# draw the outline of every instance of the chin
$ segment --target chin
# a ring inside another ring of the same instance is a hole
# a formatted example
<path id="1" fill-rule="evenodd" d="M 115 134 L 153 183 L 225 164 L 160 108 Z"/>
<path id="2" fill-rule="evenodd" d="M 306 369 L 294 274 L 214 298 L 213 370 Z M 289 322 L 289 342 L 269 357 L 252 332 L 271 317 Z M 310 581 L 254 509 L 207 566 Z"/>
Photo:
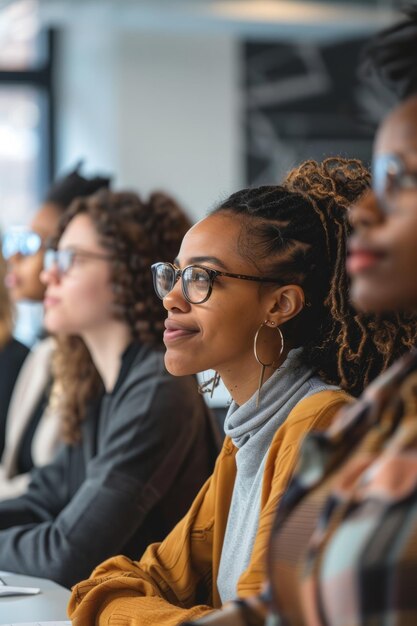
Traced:
<path id="1" fill-rule="evenodd" d="M 387 293 L 386 289 L 380 291 L 363 285 L 354 284 L 351 289 L 351 301 L 355 309 L 359 312 L 374 314 L 394 313 L 400 310 L 399 302 L 393 297 L 392 293 Z"/>
<path id="2" fill-rule="evenodd" d="M 69 333 L 68 329 L 65 324 L 62 324 L 62 321 L 56 319 L 51 315 L 45 314 L 44 319 L 44 327 L 49 333 L 54 334 L 67 334 Z"/>
<path id="3" fill-rule="evenodd" d="M 15 303 L 17 303 L 26 301 L 30 301 L 32 299 L 25 292 L 18 288 L 9 288 L 9 292 L 11 300 Z"/>
<path id="4" fill-rule="evenodd" d="M 190 366 L 191 365 L 186 363 L 180 358 L 176 358 L 167 351 L 164 357 L 165 366 L 168 372 L 174 376 L 184 376 L 189 375 L 196 374 L 198 370 Z"/>

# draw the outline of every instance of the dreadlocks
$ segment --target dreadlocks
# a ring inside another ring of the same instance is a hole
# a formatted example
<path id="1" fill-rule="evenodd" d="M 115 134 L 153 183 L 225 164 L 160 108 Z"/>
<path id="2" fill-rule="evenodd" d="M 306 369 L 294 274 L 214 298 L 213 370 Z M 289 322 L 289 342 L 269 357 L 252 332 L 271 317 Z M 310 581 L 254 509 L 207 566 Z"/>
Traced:
<path id="1" fill-rule="evenodd" d="M 400 319 L 397 315 L 386 318 L 356 314 L 349 301 L 349 281 L 345 267 L 347 239 L 350 229 L 346 215 L 350 204 L 359 198 L 369 186 L 371 176 L 359 160 L 332 158 L 320 163 L 308 161 L 289 173 L 282 186 L 264 186 L 237 192 L 216 208 L 214 212 L 231 212 L 243 216 L 239 252 L 267 275 L 278 275 L 287 284 L 298 284 L 304 288 L 306 306 L 298 316 L 284 325 L 282 330 L 287 341 L 294 346 L 303 346 L 306 360 L 313 365 L 326 382 L 339 385 L 354 395 L 359 395 L 368 383 L 402 353 L 411 347 L 416 336 L 417 325 L 415 319 Z"/>

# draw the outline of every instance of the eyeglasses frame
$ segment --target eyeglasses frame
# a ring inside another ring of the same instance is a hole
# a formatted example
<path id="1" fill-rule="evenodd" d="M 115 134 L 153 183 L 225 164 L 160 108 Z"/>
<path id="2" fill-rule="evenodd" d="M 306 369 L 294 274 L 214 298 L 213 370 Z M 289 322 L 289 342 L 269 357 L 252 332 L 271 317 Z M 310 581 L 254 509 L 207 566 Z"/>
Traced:
<path id="1" fill-rule="evenodd" d="M 55 265 L 58 271 L 59 277 L 65 276 L 70 270 L 73 264 L 74 259 L 78 256 L 82 258 L 102 260 L 110 261 L 112 257 L 108 255 L 97 253 L 90 252 L 85 250 L 74 249 L 66 248 L 68 249 L 59 250 L 52 248 L 46 248 L 44 255 L 43 269 L 47 272 L 51 271 L 52 267 L 46 267 L 47 259 L 49 253 L 53 252 L 55 257 L 52 265 Z M 57 255 L 62 252 L 71 254 L 71 261 L 67 270 L 63 271 L 60 267 L 56 259 Z"/>
<path id="2" fill-rule="evenodd" d="M 161 265 L 170 266 L 174 271 L 174 281 L 170 291 L 165 295 L 168 295 L 173 289 L 175 285 L 182 276 L 185 271 L 190 268 L 197 268 L 206 271 L 209 277 L 209 287 L 207 295 L 201 301 L 195 302 L 191 301 L 185 292 L 183 280 L 181 283 L 181 287 L 182 293 L 186 301 L 191 304 L 202 304 L 210 298 L 215 280 L 219 276 L 229 277 L 242 280 L 246 280 L 263 283 L 272 283 L 281 284 L 281 282 L 276 279 L 253 276 L 220 271 L 209 268 L 199 264 L 190 264 L 181 270 L 171 263 L 167 262 L 159 262 L 152 264 L 151 268 L 154 279 L 154 284 L 155 286 L 156 268 Z M 167 296 L 161 298 L 155 289 L 158 297 L 162 300 Z"/>

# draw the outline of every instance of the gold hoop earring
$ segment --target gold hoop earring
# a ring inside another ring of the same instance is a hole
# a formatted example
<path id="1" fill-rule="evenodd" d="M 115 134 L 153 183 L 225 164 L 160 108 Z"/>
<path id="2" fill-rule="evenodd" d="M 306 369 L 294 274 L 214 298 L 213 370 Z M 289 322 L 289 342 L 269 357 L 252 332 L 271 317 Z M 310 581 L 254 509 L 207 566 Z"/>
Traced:
<path id="1" fill-rule="evenodd" d="M 260 406 L 259 405 L 260 397 L 260 393 L 263 382 L 266 367 L 273 367 L 276 362 L 281 356 L 283 352 L 284 348 L 284 338 L 281 330 L 279 326 L 276 326 L 275 330 L 277 330 L 280 336 L 281 343 L 281 347 L 278 356 L 270 363 L 264 363 L 259 357 L 257 344 L 259 335 L 263 327 L 275 327 L 275 322 L 272 321 L 268 322 L 267 320 L 261 324 L 257 330 L 254 339 L 254 355 L 257 361 L 261 366 L 261 368 L 258 385 L 256 407 Z"/>
<path id="2" fill-rule="evenodd" d="M 216 372 L 215 372 L 213 377 L 206 381 L 205 381 L 198 385 L 198 392 L 202 395 L 209 393 L 212 399 L 213 395 L 215 388 L 219 385 L 220 381 L 220 375 Z"/>

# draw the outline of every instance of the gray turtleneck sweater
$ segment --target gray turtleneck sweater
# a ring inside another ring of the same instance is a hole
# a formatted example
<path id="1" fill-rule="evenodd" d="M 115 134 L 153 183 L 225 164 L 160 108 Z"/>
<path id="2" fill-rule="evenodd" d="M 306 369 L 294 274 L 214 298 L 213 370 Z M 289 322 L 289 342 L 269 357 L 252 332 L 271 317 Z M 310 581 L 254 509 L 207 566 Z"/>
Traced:
<path id="1" fill-rule="evenodd" d="M 326 384 L 319 378 L 303 362 L 301 348 L 290 351 L 284 363 L 262 386 L 259 407 L 256 407 L 256 393 L 242 407 L 233 402 L 230 407 L 225 422 L 225 434 L 230 436 L 238 451 L 236 455 L 237 472 L 222 551 L 217 584 L 222 603 L 235 599 L 238 579 L 248 565 L 257 531 L 260 511 L 260 502 L 264 467 L 269 448 L 275 433 L 298 402 L 306 397 L 323 390 L 337 388 Z"/>

